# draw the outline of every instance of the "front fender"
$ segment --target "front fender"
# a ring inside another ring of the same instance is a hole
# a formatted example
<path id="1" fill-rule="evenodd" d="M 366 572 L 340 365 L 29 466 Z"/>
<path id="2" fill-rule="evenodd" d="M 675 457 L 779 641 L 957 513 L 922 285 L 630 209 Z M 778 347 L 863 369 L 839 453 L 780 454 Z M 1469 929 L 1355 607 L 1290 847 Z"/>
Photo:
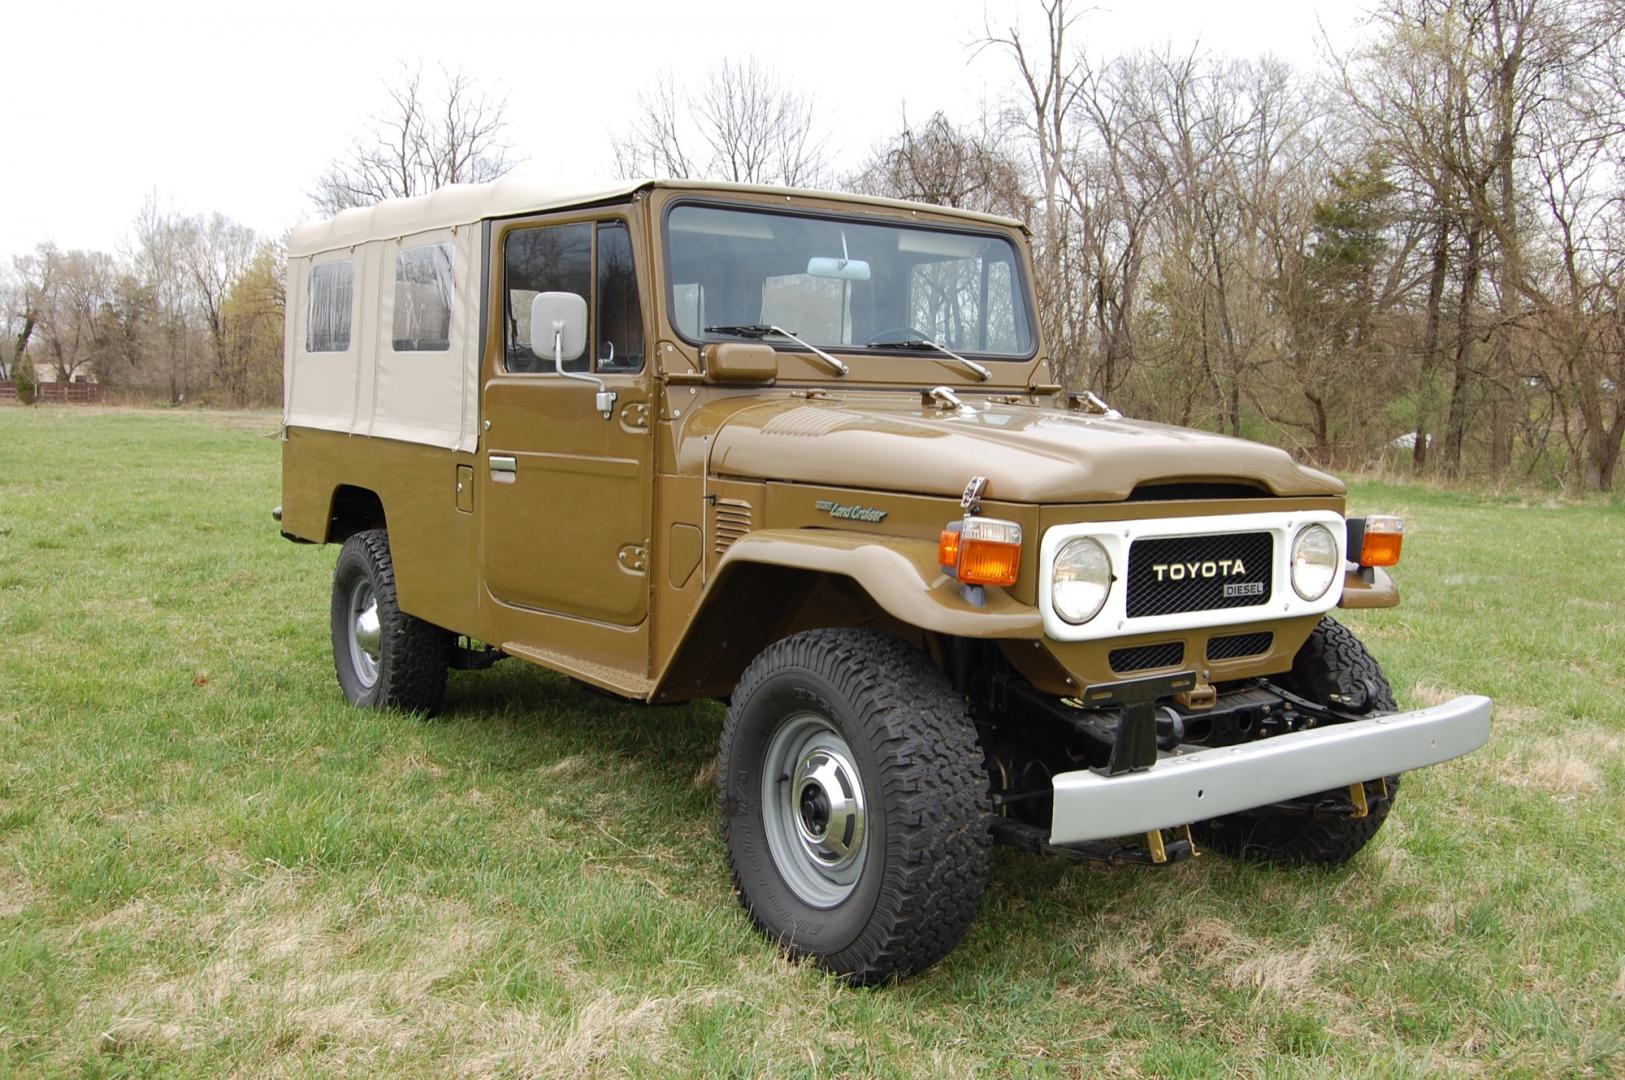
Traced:
<path id="1" fill-rule="evenodd" d="M 769 529 L 750 533 L 733 544 L 716 567 L 713 589 L 720 585 L 732 568 L 744 564 L 770 565 L 849 577 L 887 614 L 904 624 L 928 631 L 967 638 L 1041 638 L 1042 620 L 1038 608 L 1020 603 L 1001 588 L 985 587 L 980 606 L 967 597 L 967 588 L 943 573 L 937 562 L 937 545 L 928 541 L 822 529 Z"/>

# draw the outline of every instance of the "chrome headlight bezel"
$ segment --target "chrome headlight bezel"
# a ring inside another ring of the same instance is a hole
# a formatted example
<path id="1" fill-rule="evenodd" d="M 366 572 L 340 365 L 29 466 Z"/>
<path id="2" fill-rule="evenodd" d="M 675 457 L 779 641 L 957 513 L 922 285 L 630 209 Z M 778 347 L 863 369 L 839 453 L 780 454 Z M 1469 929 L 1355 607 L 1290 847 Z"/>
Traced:
<path id="1" fill-rule="evenodd" d="M 1070 625 L 1081 626 L 1095 618 L 1105 606 L 1114 580 L 1114 570 L 1111 555 L 1095 537 L 1083 536 L 1068 540 L 1056 553 L 1050 573 L 1050 602 L 1055 612 Z M 1073 593 L 1082 592 L 1082 603 L 1070 604 L 1064 599 L 1064 590 Z M 1083 586 L 1083 590 L 1068 587 Z"/>
<path id="2" fill-rule="evenodd" d="M 1311 523 L 1298 530 L 1293 539 L 1288 560 L 1290 583 L 1295 593 L 1306 602 L 1315 602 L 1324 597 L 1343 570 L 1343 560 L 1335 534 L 1324 524 Z"/>

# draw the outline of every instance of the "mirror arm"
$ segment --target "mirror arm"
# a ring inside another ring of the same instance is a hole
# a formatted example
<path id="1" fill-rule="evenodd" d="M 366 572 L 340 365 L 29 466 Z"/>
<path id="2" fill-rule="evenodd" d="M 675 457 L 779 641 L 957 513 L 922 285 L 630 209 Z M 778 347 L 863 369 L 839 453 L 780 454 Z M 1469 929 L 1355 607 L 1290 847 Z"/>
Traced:
<path id="1" fill-rule="evenodd" d="M 612 416 L 617 395 L 615 391 L 609 389 L 602 379 L 594 375 L 586 373 L 568 372 L 563 368 L 562 349 L 562 328 L 556 326 L 554 346 L 555 362 L 555 373 L 564 378 L 591 383 L 598 389 L 595 397 L 596 407 L 604 419 L 608 420 Z"/>

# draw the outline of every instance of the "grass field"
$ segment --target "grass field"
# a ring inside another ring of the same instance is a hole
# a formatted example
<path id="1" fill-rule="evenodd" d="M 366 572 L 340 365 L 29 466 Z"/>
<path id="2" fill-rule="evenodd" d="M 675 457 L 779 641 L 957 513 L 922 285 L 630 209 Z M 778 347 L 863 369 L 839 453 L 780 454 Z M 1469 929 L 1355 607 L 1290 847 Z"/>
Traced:
<path id="1" fill-rule="evenodd" d="M 657 710 L 618 705 L 516 661 L 451 678 L 447 715 L 435 721 L 357 712 L 342 703 L 328 654 L 327 591 L 335 550 L 283 543 L 267 513 L 280 498 L 275 420 L 268 416 L 0 408 L 0 1073 L 102 1075 L 259 1073 L 905 1075 L 936 1074 L 1611 1075 L 1625 1070 L 1625 505 L 1356 484 L 1351 507 L 1407 515 L 1402 608 L 1350 616 L 1410 706 L 1473 690 L 1497 698 L 1496 735 L 1482 753 L 1411 777 L 1379 841 L 1339 872 L 1267 871 L 1210 856 L 1164 871 L 1078 867 L 1002 851 L 981 917 L 963 947 L 926 976 L 893 988 L 857 992 L 775 954 L 734 903 L 715 831 L 711 767 L 721 710 L 711 704 Z"/>

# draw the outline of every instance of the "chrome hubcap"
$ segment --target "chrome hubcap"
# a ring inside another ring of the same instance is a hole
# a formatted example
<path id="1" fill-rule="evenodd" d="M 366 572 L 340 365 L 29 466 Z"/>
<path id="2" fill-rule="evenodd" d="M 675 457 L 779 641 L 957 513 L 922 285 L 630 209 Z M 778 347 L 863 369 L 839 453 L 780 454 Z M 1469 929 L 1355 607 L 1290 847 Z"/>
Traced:
<path id="1" fill-rule="evenodd" d="M 764 764 L 762 802 L 769 849 L 780 874 L 800 899 L 815 907 L 832 907 L 846 898 L 857 883 L 867 845 L 865 797 L 850 747 L 827 719 L 813 714 L 798 714 L 788 718 L 771 739 Z"/>
<path id="2" fill-rule="evenodd" d="M 349 642 L 353 670 L 364 688 L 376 684 L 379 672 L 381 631 L 376 595 L 370 582 L 363 577 L 352 587 L 350 595 Z"/>

